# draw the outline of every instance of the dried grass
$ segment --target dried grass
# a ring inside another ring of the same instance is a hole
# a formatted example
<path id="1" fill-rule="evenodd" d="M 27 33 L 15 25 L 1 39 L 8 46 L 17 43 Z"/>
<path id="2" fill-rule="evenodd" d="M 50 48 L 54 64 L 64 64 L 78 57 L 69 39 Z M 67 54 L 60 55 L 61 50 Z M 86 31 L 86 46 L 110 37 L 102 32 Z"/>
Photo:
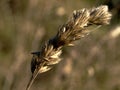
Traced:
<path id="1" fill-rule="evenodd" d="M 97 8 L 87 9 L 86 8 L 79 10 L 75 10 L 73 13 L 72 17 L 64 24 L 60 27 L 55 37 L 54 37 L 46 42 L 42 47 L 40 52 L 33 52 L 33 57 L 31 63 L 31 68 L 32 76 L 30 80 L 26 89 L 27 90 L 29 90 L 34 80 L 39 73 L 41 73 L 45 72 L 49 70 L 56 64 L 60 62 L 61 60 L 60 56 L 62 52 L 62 47 L 67 46 L 74 46 L 73 42 L 82 38 L 87 35 L 92 31 L 87 28 L 92 25 L 100 26 L 101 25 L 105 25 L 109 24 L 112 15 L 108 11 L 108 7 L 104 5 L 102 5 L 98 7 Z"/>

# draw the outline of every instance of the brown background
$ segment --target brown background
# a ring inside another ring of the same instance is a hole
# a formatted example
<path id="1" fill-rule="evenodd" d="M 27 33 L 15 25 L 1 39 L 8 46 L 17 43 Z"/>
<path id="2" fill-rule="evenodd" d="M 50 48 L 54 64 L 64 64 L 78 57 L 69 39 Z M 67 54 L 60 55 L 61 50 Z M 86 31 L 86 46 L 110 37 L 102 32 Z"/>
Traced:
<path id="1" fill-rule="evenodd" d="M 63 60 L 51 70 L 38 76 L 32 86 L 30 90 L 120 90 L 120 27 L 119 22 L 120 10 L 119 6 L 120 6 L 119 0 L 113 0 L 112 4 L 109 0 L 52 0 L 0 0 L 0 90 L 25 90 L 27 84 L 31 75 L 30 66 L 31 59 L 32 55 L 30 53 L 33 51 L 39 51 L 42 44 L 51 37 L 55 35 L 57 31 L 59 26 L 65 23 L 74 10 L 84 8 L 89 8 L 103 4 L 108 4 L 112 13 L 113 13 L 113 18 L 110 25 L 104 26 L 93 32 L 89 35 L 79 41 L 75 42 L 75 47 L 65 47 L 62 56 Z"/>

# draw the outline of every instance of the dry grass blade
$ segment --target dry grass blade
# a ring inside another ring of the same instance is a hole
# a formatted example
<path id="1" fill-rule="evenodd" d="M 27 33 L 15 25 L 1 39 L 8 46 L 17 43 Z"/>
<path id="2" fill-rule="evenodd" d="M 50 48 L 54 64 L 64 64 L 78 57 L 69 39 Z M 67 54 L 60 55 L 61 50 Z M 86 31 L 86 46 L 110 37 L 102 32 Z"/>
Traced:
<path id="1" fill-rule="evenodd" d="M 90 9 L 83 9 L 75 11 L 73 13 L 72 17 L 68 20 L 66 24 L 62 25 L 62 26 L 59 30 L 56 36 L 54 37 L 44 44 L 40 52 L 37 52 L 33 53 L 33 57 L 31 63 L 31 70 L 32 74 L 33 74 L 31 79 L 26 90 L 29 90 L 30 86 L 32 85 L 33 81 L 38 74 L 41 73 L 45 72 L 49 70 L 54 66 L 52 65 L 59 63 L 61 61 L 60 56 L 62 52 L 62 47 L 66 45 L 66 46 L 70 46 L 73 45 L 73 42 L 80 39 L 85 36 L 91 32 L 91 30 L 88 30 L 87 27 L 94 24 L 95 25 L 104 25 L 109 24 L 110 20 L 112 15 L 108 12 L 108 7 L 104 5 L 103 5 L 96 8 Z"/>

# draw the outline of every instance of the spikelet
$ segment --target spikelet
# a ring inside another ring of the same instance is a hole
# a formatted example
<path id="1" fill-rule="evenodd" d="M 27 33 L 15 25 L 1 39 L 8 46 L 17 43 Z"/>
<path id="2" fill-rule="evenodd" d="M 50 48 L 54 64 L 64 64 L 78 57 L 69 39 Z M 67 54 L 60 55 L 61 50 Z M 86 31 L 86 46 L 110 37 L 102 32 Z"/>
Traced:
<path id="1" fill-rule="evenodd" d="M 102 5 L 96 8 L 88 9 L 75 10 L 73 13 L 71 18 L 63 25 L 59 28 L 58 32 L 55 37 L 54 37 L 44 44 L 40 52 L 33 52 L 33 57 L 31 63 L 31 68 L 32 76 L 27 86 L 26 90 L 29 90 L 34 80 L 39 73 L 42 73 L 47 71 L 51 69 L 54 65 L 59 63 L 61 60 L 60 56 L 62 52 L 62 47 L 65 46 L 72 46 L 74 45 L 73 42 L 82 38 L 89 34 L 92 31 L 87 29 L 90 25 L 106 25 L 110 23 L 111 15 L 112 17 L 111 13 L 108 12 L 108 7 L 104 5 Z"/>
<path id="2" fill-rule="evenodd" d="M 73 12 L 73 17 L 74 23 L 74 27 L 78 27 L 77 26 L 81 28 L 85 27 L 86 25 L 87 27 L 89 16 L 90 18 L 90 14 L 88 10 L 86 9 L 83 9 L 79 10 L 77 12 L 77 10 Z"/>
<path id="3" fill-rule="evenodd" d="M 89 21 L 94 24 L 100 25 L 109 24 L 110 23 L 111 15 L 112 17 L 111 13 L 108 12 L 108 6 L 104 5 L 102 5 L 96 8 L 91 9 L 90 12 L 90 17 Z"/>

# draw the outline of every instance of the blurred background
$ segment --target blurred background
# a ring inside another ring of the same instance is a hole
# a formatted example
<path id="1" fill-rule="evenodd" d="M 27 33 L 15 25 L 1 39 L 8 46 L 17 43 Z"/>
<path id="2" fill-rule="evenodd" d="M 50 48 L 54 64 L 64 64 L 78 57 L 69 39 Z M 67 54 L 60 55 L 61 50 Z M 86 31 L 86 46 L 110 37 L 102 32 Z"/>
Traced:
<path id="1" fill-rule="evenodd" d="M 30 90 L 120 90 L 120 22 L 120 0 L 0 0 L 0 90 L 25 90 L 27 84 L 31 76 L 30 65 L 31 59 L 32 57 L 31 52 L 35 51 L 39 51 L 42 44 L 47 40 L 55 35 L 60 25 L 64 24 L 72 13 L 74 9 L 75 10 L 83 8 L 91 8 L 103 4 L 107 4 L 113 16 L 112 20 L 110 25 L 104 26 L 93 32 L 89 35 L 82 39 L 76 42 L 74 47 L 64 47 L 62 56 L 60 57 L 64 59 L 61 62 L 48 72 L 38 75 L 33 84 Z"/>

